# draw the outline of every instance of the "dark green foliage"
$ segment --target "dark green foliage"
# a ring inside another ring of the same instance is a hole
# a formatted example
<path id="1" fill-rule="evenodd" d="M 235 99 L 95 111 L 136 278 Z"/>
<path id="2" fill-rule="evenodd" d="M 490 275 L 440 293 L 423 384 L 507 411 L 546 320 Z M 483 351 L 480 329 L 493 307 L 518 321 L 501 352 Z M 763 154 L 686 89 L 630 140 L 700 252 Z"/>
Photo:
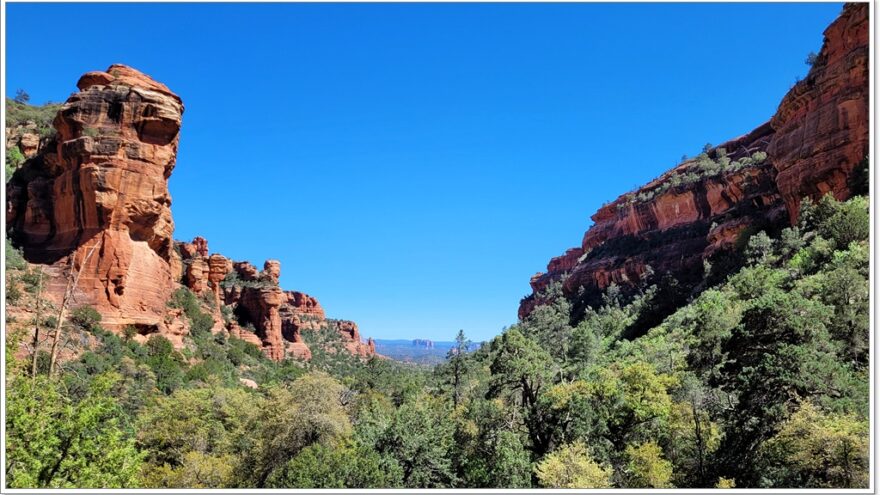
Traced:
<path id="1" fill-rule="evenodd" d="M 457 350 L 433 370 L 378 358 L 363 361 L 344 352 L 331 352 L 341 341 L 332 323 L 303 334 L 313 352 L 312 362 L 269 362 L 256 345 L 210 332 L 213 322 L 204 302 L 187 290 L 177 291 L 169 304 L 182 309 L 192 329 L 179 351 L 165 338 L 153 335 L 141 346 L 135 327 L 122 338 L 101 328 L 95 312 L 82 307 L 70 312 L 70 327 L 86 344 L 78 359 L 64 364 L 60 378 L 24 376 L 13 352 L 7 401 L 8 477 L 16 487 L 91 486 L 226 488 L 532 488 L 537 486 L 692 487 L 866 487 L 868 479 L 870 255 L 866 198 L 840 202 L 828 197 L 802 205 L 799 226 L 780 230 L 761 225 L 742 233 L 735 257 L 714 258 L 689 281 L 650 275 L 629 292 L 613 286 L 590 302 L 581 293 L 565 297 L 558 282 L 539 295 L 544 305 L 484 346 L 471 352 L 463 330 L 456 336 Z M 623 240 L 615 247 L 620 253 L 665 243 L 668 237 Z M 56 462 L 66 441 L 86 463 Z M 708 224 L 663 235 L 705 236 Z M 708 150 L 726 171 L 735 166 L 721 150 Z M 23 276 L 23 266 L 9 270 Z"/>
<path id="2" fill-rule="evenodd" d="M 853 195 L 868 196 L 870 187 L 870 165 L 869 158 L 867 155 L 854 169 L 850 176 L 849 183 L 849 188 Z"/>
<path id="3" fill-rule="evenodd" d="M 805 60 L 805 64 L 811 67 L 815 65 L 818 61 L 819 59 L 819 55 L 812 51 L 806 56 Z"/>
<path id="4" fill-rule="evenodd" d="M 41 106 L 34 106 L 22 101 L 22 102 L 7 98 L 6 101 L 6 122 L 7 128 L 11 128 L 31 122 L 36 123 L 37 129 L 41 136 L 49 136 L 54 135 L 54 129 L 52 123 L 58 111 L 61 107 L 61 104 L 48 103 Z"/>
<path id="5" fill-rule="evenodd" d="M 401 405 L 393 416 L 387 428 L 378 438 L 375 447 L 378 452 L 395 460 L 402 470 L 402 485 L 409 488 L 432 488 L 456 485 L 457 477 L 452 466 L 453 431 L 448 404 L 427 396 L 422 396 Z"/>
<path id="6" fill-rule="evenodd" d="M 30 98 L 29 94 L 24 90 L 19 88 L 16 92 L 15 96 L 12 100 L 18 103 L 26 104 L 29 102 Z"/>
<path id="7" fill-rule="evenodd" d="M 192 291 L 185 287 L 181 287 L 172 294 L 172 298 L 168 305 L 169 307 L 182 309 L 190 322 L 190 331 L 194 338 L 202 337 L 209 333 L 214 324 L 213 317 L 209 314 L 202 312 L 199 299 Z"/>
<path id="8" fill-rule="evenodd" d="M 156 376 L 157 386 L 164 393 L 169 394 L 179 387 L 183 381 L 184 376 L 183 365 L 183 358 L 174 349 L 170 341 L 163 337 L 156 335 L 150 337 L 145 346 L 147 357 L 146 361 Z"/>
<path id="9" fill-rule="evenodd" d="M 306 448 L 271 475 L 267 482 L 267 487 L 276 488 L 388 488 L 401 486 L 403 473 L 401 468 L 393 460 L 385 459 L 372 449 L 364 446 L 344 445 L 332 447 L 319 444 L 315 444 Z"/>
<path id="10" fill-rule="evenodd" d="M 221 287 L 225 288 L 232 287 L 240 287 L 263 288 L 274 286 L 271 281 L 259 279 L 255 280 L 247 280 L 241 279 L 237 271 L 233 270 L 226 275 L 226 276 L 220 283 Z"/>
<path id="11" fill-rule="evenodd" d="M 15 248 L 12 244 L 10 239 L 6 236 L 5 241 L 5 266 L 7 270 L 21 270 L 26 267 L 26 263 L 20 250 Z"/>
<path id="12" fill-rule="evenodd" d="M 82 306 L 77 308 L 71 312 L 70 321 L 76 326 L 85 331 L 91 331 L 96 327 L 98 327 L 101 320 L 101 316 L 100 313 L 90 306 Z"/>

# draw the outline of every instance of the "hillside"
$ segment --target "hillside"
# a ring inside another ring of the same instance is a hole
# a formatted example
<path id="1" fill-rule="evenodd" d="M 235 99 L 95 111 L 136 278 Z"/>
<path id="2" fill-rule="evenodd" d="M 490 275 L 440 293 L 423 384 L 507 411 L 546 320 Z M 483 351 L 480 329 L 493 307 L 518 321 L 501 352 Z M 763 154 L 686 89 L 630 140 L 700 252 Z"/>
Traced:
<path id="1" fill-rule="evenodd" d="M 563 293 L 575 303 L 577 320 L 585 307 L 600 303 L 603 292 L 613 283 L 629 294 L 643 281 L 660 284 L 670 303 L 634 332 L 642 332 L 702 288 L 703 270 L 714 269 L 716 282 L 737 265 L 730 255 L 732 249 L 742 246 L 746 237 L 760 230 L 778 231 L 797 222 L 800 200 L 806 196 L 816 200 L 830 191 L 837 199 L 846 199 L 853 193 L 853 180 L 866 172 L 869 139 L 868 118 L 868 8 L 866 4 L 848 4 L 839 17 L 826 29 L 824 43 L 808 74 L 783 97 L 775 115 L 766 123 L 740 137 L 707 149 L 647 184 L 608 203 L 592 216 L 593 226 L 584 234 L 582 244 L 549 261 L 546 271 L 531 278 L 533 293 L 522 300 L 518 315 L 523 319 L 542 301 L 541 292 L 554 282 L 562 282 Z M 674 290 L 665 286 L 662 279 L 667 275 L 678 281 Z"/>
<path id="2" fill-rule="evenodd" d="M 6 481 L 8 488 L 194 488 L 198 489 L 335 488 L 658 488 L 868 489 L 871 485 L 871 230 L 868 151 L 868 4 L 848 4 L 825 32 L 824 44 L 807 78 L 792 87 L 769 122 L 745 135 L 713 147 L 599 209 L 582 242 L 532 278 L 533 293 L 520 303 L 520 320 L 486 343 L 472 346 L 462 330 L 453 342 L 363 340 L 355 322 L 330 318 L 314 296 L 280 288 L 281 263 L 270 259 L 261 268 L 208 251 L 208 240 L 176 241 L 167 184 L 175 166 L 184 103 L 168 87 L 122 64 L 81 76 L 75 93 L 58 108 L 9 103 L 12 115 L 32 115 L 40 121 L 15 120 L 7 136 L 7 235 L 5 243 L 6 398 Z"/>

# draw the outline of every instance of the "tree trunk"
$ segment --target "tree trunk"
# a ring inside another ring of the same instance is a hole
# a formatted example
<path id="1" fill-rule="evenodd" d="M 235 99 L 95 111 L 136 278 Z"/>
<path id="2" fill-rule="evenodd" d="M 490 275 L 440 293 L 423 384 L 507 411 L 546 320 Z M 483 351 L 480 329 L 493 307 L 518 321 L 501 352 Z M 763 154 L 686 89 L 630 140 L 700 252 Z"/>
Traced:
<path id="1" fill-rule="evenodd" d="M 58 352 L 58 347 L 65 318 L 67 308 L 72 298 L 75 291 L 82 272 L 89 259 L 100 242 L 96 242 L 89 250 L 85 257 L 80 264 L 74 275 L 74 270 L 76 266 L 74 253 L 70 263 L 70 270 L 67 276 L 68 282 L 59 312 L 53 337 L 53 343 L 50 358 L 49 374 L 50 376 L 54 373 L 56 365 Z"/>
<path id="2" fill-rule="evenodd" d="M 38 285 L 37 302 L 33 342 L 31 374 L 32 378 L 35 378 L 37 374 L 39 338 L 40 334 L 40 328 L 42 324 L 42 287 L 43 273 L 42 266 L 39 267 L 40 272 Z"/>

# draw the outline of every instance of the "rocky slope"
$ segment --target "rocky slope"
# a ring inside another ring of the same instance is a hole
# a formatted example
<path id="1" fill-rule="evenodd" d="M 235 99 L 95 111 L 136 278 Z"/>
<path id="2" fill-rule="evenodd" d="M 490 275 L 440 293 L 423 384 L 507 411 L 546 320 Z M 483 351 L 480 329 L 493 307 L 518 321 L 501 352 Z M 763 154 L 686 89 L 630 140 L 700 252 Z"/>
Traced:
<path id="1" fill-rule="evenodd" d="M 839 200 L 849 197 L 851 179 L 857 166 L 868 153 L 868 4 L 847 4 L 838 18 L 826 29 L 823 47 L 807 77 L 785 95 L 772 119 L 747 134 L 706 151 L 702 156 L 687 160 L 648 184 L 609 203 L 592 216 L 593 226 L 585 233 L 581 245 L 550 261 L 546 272 L 531 277 L 532 294 L 520 301 L 519 316 L 525 319 L 542 300 L 542 292 L 553 282 L 562 281 L 564 294 L 584 304 L 597 304 L 603 292 L 612 282 L 624 288 L 633 287 L 642 281 L 655 281 L 665 274 L 673 275 L 684 287 L 695 285 L 702 278 L 705 261 L 722 260 L 746 228 L 752 231 L 796 222 L 800 200 L 804 197 L 818 198 L 831 191 Z"/>
<path id="2" fill-rule="evenodd" d="M 102 325 L 116 333 L 133 326 L 140 341 L 159 333 L 181 347 L 189 325 L 181 310 L 167 307 L 173 292 L 184 285 L 202 298 L 202 304 L 214 314 L 214 332 L 225 332 L 258 344 L 271 359 L 310 359 L 311 353 L 300 332 L 331 327 L 338 333 L 341 346 L 353 354 L 366 357 L 376 354 L 372 341 L 363 342 L 354 322 L 326 320 L 317 300 L 300 292 L 284 292 L 279 286 L 280 262 L 268 260 L 261 272 L 247 262 L 234 262 L 219 254 L 209 254 L 206 240 L 198 237 L 190 243 L 175 242 L 168 181 L 174 167 L 184 106 L 180 98 L 164 85 L 129 67 L 114 64 L 106 71 L 83 74 L 76 86 L 80 89 L 61 106 L 54 120 L 55 136 L 40 137 L 32 125 L 20 125 L 6 133 L 7 148 L 17 147 L 27 159 L 7 183 L 7 232 L 31 264 L 41 265 L 48 278 L 44 295 L 58 306 L 67 298 L 71 307 L 92 306 L 102 315 Z"/>

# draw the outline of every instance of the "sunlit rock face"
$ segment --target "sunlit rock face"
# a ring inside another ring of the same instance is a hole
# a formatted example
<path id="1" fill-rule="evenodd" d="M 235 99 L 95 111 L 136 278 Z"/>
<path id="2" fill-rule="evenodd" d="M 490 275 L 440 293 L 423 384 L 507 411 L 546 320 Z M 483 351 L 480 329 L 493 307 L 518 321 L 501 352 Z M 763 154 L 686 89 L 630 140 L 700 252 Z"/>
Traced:
<path id="1" fill-rule="evenodd" d="M 792 222 L 797 216 L 800 199 L 807 196 L 817 198 L 831 191 L 838 199 L 846 199 L 850 194 L 849 179 L 854 167 L 867 156 L 869 144 L 869 75 L 868 71 L 869 41 L 868 3 L 846 5 L 840 17 L 826 29 L 824 43 L 815 63 L 806 78 L 795 85 L 785 96 L 771 122 L 775 133 L 768 149 L 778 173 L 777 184 L 788 209 Z"/>
<path id="2" fill-rule="evenodd" d="M 47 285 L 47 296 L 59 302 L 67 287 L 66 271 L 81 272 L 74 303 L 95 307 L 103 316 L 102 324 L 111 330 L 134 324 L 143 333 L 176 331 L 166 319 L 166 302 L 170 296 L 173 284 L 171 267 L 173 223 L 167 182 L 175 164 L 183 107 L 181 100 L 164 85 L 129 67 L 114 64 L 105 72 L 90 72 L 81 77 L 77 85 L 80 91 L 72 95 L 61 108 L 54 121 L 56 132 L 54 147 L 44 149 L 21 170 L 7 186 L 7 223 L 29 261 L 45 264 L 47 273 L 53 276 Z"/>
<path id="3" fill-rule="evenodd" d="M 597 303 L 609 285 L 634 286 L 646 277 L 669 274 L 685 283 L 697 283 L 703 272 L 703 262 L 733 247 L 745 229 L 795 223 L 802 197 L 818 198 L 831 191 L 838 199 L 846 199 L 851 193 L 849 184 L 855 167 L 867 156 L 869 139 L 868 118 L 868 4 L 847 4 L 838 18 L 826 29 L 823 47 L 809 75 L 784 96 L 774 117 L 749 133 L 708 151 L 716 157 L 718 148 L 724 148 L 734 160 L 760 152 L 768 156 L 759 164 L 678 185 L 671 185 L 695 166 L 694 160 L 687 160 L 643 187 L 602 207 L 592 218 L 593 226 L 585 233 L 581 245 L 550 261 L 546 271 L 531 278 L 532 293 L 520 302 L 519 317 L 526 318 L 542 302 L 540 293 L 555 281 L 563 281 L 563 292 L 570 297 L 576 295 L 585 303 Z M 649 199 L 632 201 L 641 195 Z"/>

